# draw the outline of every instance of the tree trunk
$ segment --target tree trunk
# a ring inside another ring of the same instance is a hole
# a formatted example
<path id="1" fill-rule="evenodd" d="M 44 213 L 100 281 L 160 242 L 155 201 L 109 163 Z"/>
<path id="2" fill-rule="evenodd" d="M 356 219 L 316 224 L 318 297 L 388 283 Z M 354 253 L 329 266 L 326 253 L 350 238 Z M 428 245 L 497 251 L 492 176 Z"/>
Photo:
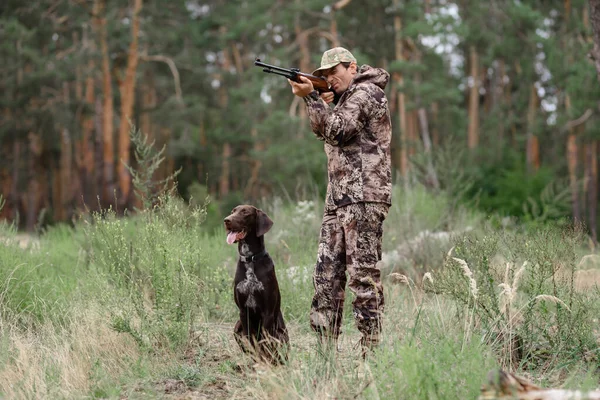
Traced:
<path id="1" fill-rule="evenodd" d="M 483 112 L 484 118 L 490 114 L 492 109 L 494 106 L 494 94 L 493 81 L 489 77 L 486 68 L 482 68 L 480 71 L 480 77 L 479 81 L 481 82 L 480 86 L 482 86 L 484 90 L 483 89 L 484 94 L 483 99 Z"/>
<path id="2" fill-rule="evenodd" d="M 577 179 L 577 170 L 578 158 L 577 154 L 578 152 L 576 134 L 569 134 L 567 141 L 567 153 L 568 163 L 569 179 L 571 191 L 572 209 L 574 221 L 581 221 L 581 212 L 579 198 Z"/>
<path id="3" fill-rule="evenodd" d="M 58 162 L 52 157 L 50 164 L 51 188 L 51 196 L 52 200 L 53 216 L 56 221 L 61 221 L 65 219 L 65 218 L 61 204 L 62 192 L 62 182 L 60 170 L 60 161 Z"/>
<path id="4" fill-rule="evenodd" d="M 219 180 L 219 193 L 222 198 L 228 195 L 230 191 L 231 160 L 231 158 L 233 153 L 231 143 L 225 142 L 222 147 L 221 172 Z M 224 110 L 227 108 L 228 102 L 228 94 L 223 81 L 224 79 L 224 74 L 228 72 L 231 64 L 227 46 L 223 51 L 223 63 L 221 68 L 222 72 L 218 75 L 221 82 L 221 85 L 219 89 L 219 97 L 218 99 L 220 108 Z M 226 27 L 220 27 L 221 34 L 226 34 Z"/>
<path id="5" fill-rule="evenodd" d="M 598 78 L 600 83 L 600 0 L 589 0 L 590 11 L 589 16 L 591 22 L 592 28 L 594 35 L 594 46 L 592 52 L 591 52 L 594 60 Z"/>
<path id="6" fill-rule="evenodd" d="M 539 141 L 537 137 L 534 133 L 536 120 L 537 110 L 539 106 L 539 98 L 534 84 L 532 82 L 530 89 L 530 95 L 527 118 L 527 144 L 526 155 L 527 169 L 529 173 L 536 172 L 540 166 L 539 151 Z"/>
<path id="7" fill-rule="evenodd" d="M 76 180 L 72 179 L 73 162 L 72 161 L 72 143 L 70 135 L 67 129 L 63 129 L 61 133 L 61 146 L 60 169 L 60 181 L 61 193 L 59 206 L 61 209 L 62 218 L 59 220 L 66 221 L 72 216 L 72 202 L 74 194 L 75 194 Z"/>
<path id="8" fill-rule="evenodd" d="M 126 167 L 130 162 L 130 122 L 132 115 L 135 98 L 136 72 L 139 59 L 138 50 L 138 46 L 140 19 L 139 17 L 142 7 L 142 0 L 134 0 L 134 6 L 132 14 L 131 41 L 128 52 L 125 78 L 120 86 L 121 100 L 121 111 L 119 132 L 117 170 L 120 192 L 120 201 L 123 206 L 128 204 L 129 200 L 131 184 L 131 177 Z"/>
<path id="9" fill-rule="evenodd" d="M 80 129 L 81 135 L 76 139 L 73 151 L 74 165 L 75 170 L 73 172 L 75 178 L 78 186 L 81 190 L 77 192 L 73 191 L 73 195 L 81 197 L 85 193 L 84 186 L 85 188 L 84 169 L 83 163 L 84 161 L 83 148 L 84 132 L 85 118 L 83 114 L 82 107 L 85 101 L 84 94 L 84 82 L 82 68 L 81 64 L 77 64 L 76 68 L 75 93 L 76 100 L 78 105 L 75 117 L 76 122 L 80 125 Z M 74 43 L 80 48 L 77 33 L 73 33 Z"/>
<path id="10" fill-rule="evenodd" d="M 202 117 L 200 121 L 199 132 L 199 142 L 201 150 L 207 148 L 207 139 L 206 132 L 205 119 Z M 198 182 L 202 184 L 206 183 L 206 178 L 205 174 L 206 166 L 204 160 L 199 160 L 197 163 L 197 174 Z M 199 201 L 205 199 L 196 199 Z"/>
<path id="11" fill-rule="evenodd" d="M 578 154 L 577 137 L 575 131 L 576 128 L 571 127 L 568 132 L 567 145 L 567 162 L 569 175 L 569 179 L 571 191 L 572 211 L 574 220 L 577 222 L 581 222 L 581 211 L 579 195 L 579 190 L 577 180 Z M 570 97 L 567 95 L 565 99 L 565 104 L 567 113 L 568 115 L 571 107 Z"/>
<path id="12" fill-rule="evenodd" d="M 589 17 L 594 35 L 594 46 L 592 52 L 599 82 L 600 84 L 600 0 L 589 0 L 590 10 Z M 592 173 L 594 181 L 594 190 L 593 199 L 589 198 L 595 202 L 589 206 L 594 209 L 589 211 L 591 228 L 594 229 L 592 233 L 595 241 L 597 244 L 597 215 L 596 215 L 598 183 L 597 164 L 598 142 L 595 142 L 594 147 L 592 151 L 593 161 Z"/>
<path id="13" fill-rule="evenodd" d="M 393 79 L 396 84 L 398 107 L 399 131 L 400 129 L 399 141 L 394 159 L 395 167 L 399 169 L 402 177 L 406 178 L 409 170 L 407 145 L 408 145 L 407 134 L 406 100 L 404 92 L 404 79 L 403 74 L 399 72 L 394 72 Z M 402 21 L 399 13 L 400 5 L 400 0 L 395 0 L 393 2 L 396 12 L 394 19 L 395 47 L 395 59 L 398 61 L 404 61 L 403 51 L 402 30 Z"/>
<path id="14" fill-rule="evenodd" d="M 259 198 L 260 188 L 259 175 L 262 164 L 260 157 L 252 161 L 250 177 L 246 185 L 244 192 L 246 198 Z M 251 133 L 254 143 L 253 147 L 256 154 L 260 154 L 264 149 L 264 144 L 260 141 L 258 137 L 258 133 L 256 128 L 252 128 Z"/>
<path id="15" fill-rule="evenodd" d="M 21 167 L 21 142 L 19 139 L 15 139 L 13 146 L 13 159 L 11 187 L 7 200 L 10 212 L 9 215 L 9 220 L 13 221 L 17 221 L 19 213 L 19 205 L 20 201 L 19 190 L 19 183 Z"/>
<path id="16" fill-rule="evenodd" d="M 89 209 L 95 201 L 94 187 L 96 186 L 94 180 L 94 140 L 93 135 L 95 114 L 90 110 L 95 110 L 96 95 L 95 91 L 96 77 L 96 62 L 92 59 L 97 49 L 96 42 L 89 39 L 87 33 L 84 33 L 82 39 L 83 48 L 87 53 L 90 58 L 84 73 L 85 78 L 84 85 L 83 101 L 89 111 L 83 114 L 81 122 L 81 136 L 77 146 L 77 158 L 78 170 L 81 192 L 80 197 L 77 201 L 82 200 L 85 209 Z M 92 28 L 96 38 L 99 36 L 99 23 L 97 17 L 92 17 Z M 93 12 L 98 12 L 98 8 L 95 3 Z M 77 95 L 80 96 L 78 88 Z"/>
<path id="17" fill-rule="evenodd" d="M 232 149 L 230 143 L 223 143 L 222 156 L 221 174 L 219 182 L 219 194 L 221 198 L 222 198 L 228 195 L 230 190 L 230 159 L 232 155 Z"/>
<path id="18" fill-rule="evenodd" d="M 521 80 L 520 73 L 521 75 L 521 69 L 517 61 L 513 64 L 515 72 L 512 77 L 508 73 L 509 83 L 504 86 L 504 102 L 508 107 L 507 119 L 510 121 L 509 126 L 509 140 L 507 137 L 507 140 L 515 151 L 519 150 L 518 149 L 517 134 L 517 129 L 515 121 L 516 120 L 514 107 L 510 106 L 513 101 L 513 85 Z"/>
<path id="19" fill-rule="evenodd" d="M 598 182 L 598 160 L 597 141 L 592 140 L 591 142 L 585 144 L 585 174 L 587 207 L 586 207 L 588 216 L 587 220 L 587 224 L 590 230 L 591 237 L 594 243 L 597 244 L 597 204 L 598 198 L 597 194 Z"/>
<path id="20" fill-rule="evenodd" d="M 302 18 L 299 10 L 294 17 L 294 28 L 296 36 L 296 41 L 299 47 L 300 63 L 299 67 L 301 71 L 310 71 L 310 52 L 308 40 L 308 34 L 302 30 L 301 22 Z M 304 132 L 307 122 L 307 116 L 306 109 L 301 101 L 299 101 L 295 104 L 299 107 L 300 126 L 297 135 L 301 137 Z M 296 5 L 301 9 L 299 0 L 296 0 Z"/>
<path id="21" fill-rule="evenodd" d="M 440 190 L 440 186 L 437 174 L 433 165 L 431 154 L 432 148 L 432 144 L 429 132 L 429 126 L 428 122 L 427 115 L 425 108 L 421 108 L 418 110 L 418 114 L 420 125 L 420 129 L 425 152 L 427 159 L 427 180 L 428 184 L 436 190 Z"/>
<path id="22" fill-rule="evenodd" d="M 479 60 L 477 52 L 474 46 L 470 46 L 469 54 L 470 64 L 470 77 L 469 106 L 468 113 L 469 117 L 468 132 L 468 149 L 474 149 L 478 146 L 479 140 Z"/>
<path id="23" fill-rule="evenodd" d="M 112 202 L 114 194 L 114 149 L 113 136 L 114 132 L 113 123 L 113 102 L 112 85 L 110 71 L 110 64 L 108 48 L 108 40 L 106 14 L 106 0 L 96 0 L 95 7 L 96 11 L 95 15 L 102 16 L 98 18 L 99 38 L 102 57 L 103 95 L 102 113 L 103 111 L 102 126 L 103 169 L 104 205 L 108 204 Z"/>
<path id="24" fill-rule="evenodd" d="M 68 209 L 71 204 L 72 197 L 74 194 L 74 182 L 71 178 L 71 174 L 73 166 L 72 161 L 73 150 L 70 135 L 67 129 L 63 127 L 60 131 L 60 155 L 58 167 L 53 173 L 55 182 L 56 192 L 53 198 L 54 207 L 53 208 L 55 220 L 60 221 L 66 221 L 69 217 L 69 213 Z M 70 88 L 68 82 L 63 82 L 63 101 L 65 105 L 70 104 Z"/>
<path id="25" fill-rule="evenodd" d="M 431 0 L 425 0 L 424 3 L 424 10 L 425 14 L 430 14 L 431 12 Z"/>
<path id="26" fill-rule="evenodd" d="M 93 183 L 96 190 L 93 192 L 94 196 L 93 202 L 91 204 L 92 210 L 98 210 L 102 208 L 102 203 L 105 192 L 103 192 L 105 181 L 103 170 L 104 166 L 104 132 L 103 123 L 104 119 L 103 102 L 100 98 L 97 98 L 95 104 L 94 131 L 95 133 L 93 138 L 94 142 L 94 178 Z"/>
<path id="27" fill-rule="evenodd" d="M 94 157 L 92 137 L 94 126 L 94 117 L 91 113 L 84 116 L 82 127 L 79 155 L 82 161 L 80 172 L 81 185 L 84 203 L 89 205 L 94 199 L 94 194 L 92 191 L 92 181 L 94 174 Z M 93 72 L 95 68 L 95 63 L 91 60 L 88 65 L 88 76 L 85 85 L 85 103 L 90 111 L 93 109 L 95 104 L 95 80 Z"/>
<path id="28" fill-rule="evenodd" d="M 504 102 L 506 98 L 505 95 L 505 86 L 504 78 L 506 74 L 505 62 L 502 58 L 498 62 L 498 72 L 499 96 L 498 101 L 500 105 L 500 114 L 503 120 L 504 114 Z M 502 122 L 498 124 L 498 142 L 503 146 L 505 145 L 504 141 L 505 139 L 505 125 L 502 120 Z M 501 157 L 501 152 L 498 152 L 498 157 Z"/>
<path id="29" fill-rule="evenodd" d="M 30 152 L 28 162 L 28 172 L 29 172 L 27 192 L 24 200 L 25 218 L 26 229 L 31 232 L 34 231 L 39 214 L 41 201 L 40 179 L 43 179 L 43 174 L 39 166 L 39 159 L 42 153 L 42 145 L 41 140 L 38 134 L 30 133 L 29 136 L 29 148 Z"/>
<path id="30" fill-rule="evenodd" d="M 416 155 L 417 145 L 419 141 L 418 137 L 417 114 L 417 110 L 412 110 L 407 113 L 407 129 L 408 133 L 407 136 L 408 146 L 407 144 L 409 157 Z"/>
<path id="31" fill-rule="evenodd" d="M 4 167 L 0 169 L 0 220 L 8 218 L 9 214 L 9 208 L 6 203 L 7 197 L 10 193 L 11 188 L 12 184 L 9 169 L 7 164 Z M 4 147 L 0 147 L 0 157 L 5 160 L 9 159 L 8 158 L 4 150 Z"/>
<path id="32" fill-rule="evenodd" d="M 431 105 L 432 116 L 432 120 L 433 122 L 431 130 L 432 134 L 432 139 L 433 147 L 437 147 L 438 146 L 440 142 L 440 138 L 438 125 L 439 121 L 439 107 L 438 102 L 433 102 Z"/>
<path id="33" fill-rule="evenodd" d="M 333 4 L 332 7 L 331 15 L 330 32 L 333 39 L 332 47 L 336 47 L 340 46 L 337 25 L 336 16 L 336 12 L 347 6 L 352 0 L 340 0 Z"/>

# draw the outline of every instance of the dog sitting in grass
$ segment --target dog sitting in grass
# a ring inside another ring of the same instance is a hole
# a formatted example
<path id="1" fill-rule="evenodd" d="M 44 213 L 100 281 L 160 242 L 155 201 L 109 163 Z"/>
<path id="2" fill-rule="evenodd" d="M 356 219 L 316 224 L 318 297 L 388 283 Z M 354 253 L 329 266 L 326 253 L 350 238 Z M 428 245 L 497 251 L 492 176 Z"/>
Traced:
<path id="1" fill-rule="evenodd" d="M 273 261 L 265 249 L 264 236 L 272 227 L 273 222 L 266 213 L 250 205 L 239 205 L 234 208 L 229 216 L 224 219 L 224 223 L 227 234 L 227 244 L 237 243 L 239 256 L 234 282 L 234 298 L 239 311 L 239 320 L 234 327 L 234 336 L 243 351 L 252 353 L 261 359 L 276 363 L 282 363 L 286 358 L 286 348 L 289 341 L 288 334 L 280 308 L 281 304 L 281 297 Z"/>

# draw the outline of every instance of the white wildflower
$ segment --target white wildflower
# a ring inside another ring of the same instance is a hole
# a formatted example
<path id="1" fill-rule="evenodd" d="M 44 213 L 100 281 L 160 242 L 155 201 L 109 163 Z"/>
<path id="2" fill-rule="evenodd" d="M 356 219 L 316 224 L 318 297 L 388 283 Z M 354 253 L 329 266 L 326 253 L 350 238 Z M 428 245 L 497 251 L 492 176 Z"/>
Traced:
<path id="1" fill-rule="evenodd" d="M 556 304 L 560 304 L 566 308 L 567 310 L 571 311 L 569 307 L 560 299 L 554 296 L 550 295 L 539 295 L 534 298 L 534 301 L 542 300 L 545 301 L 549 301 Z"/>
<path id="2" fill-rule="evenodd" d="M 451 257 L 457 262 L 458 262 L 463 272 L 463 275 L 469 279 L 470 283 L 470 290 L 473 297 L 475 299 L 477 298 L 478 292 L 477 284 L 474 278 L 473 279 L 473 274 L 465 260 L 460 259 L 455 257 Z"/>
<path id="3" fill-rule="evenodd" d="M 426 272 L 423 276 L 423 282 L 428 281 L 432 282 L 430 283 L 433 284 L 434 282 L 432 276 L 433 275 L 429 272 Z"/>
<path id="4" fill-rule="evenodd" d="M 403 274 L 397 273 L 390 273 L 389 276 L 393 283 L 405 284 L 409 284 L 409 280 L 407 276 Z"/>

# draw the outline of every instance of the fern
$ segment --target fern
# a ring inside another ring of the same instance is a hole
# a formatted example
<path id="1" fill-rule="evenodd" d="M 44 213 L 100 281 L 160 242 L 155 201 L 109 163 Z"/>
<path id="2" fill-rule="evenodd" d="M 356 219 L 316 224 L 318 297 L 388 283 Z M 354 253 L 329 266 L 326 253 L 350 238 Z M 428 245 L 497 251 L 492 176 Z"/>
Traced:
<path id="1" fill-rule="evenodd" d="M 544 188 L 537 199 L 533 197 L 529 196 L 523 204 L 523 213 L 530 221 L 545 222 L 552 220 L 556 220 L 564 216 L 568 211 L 570 206 L 572 190 L 570 186 L 560 181 L 550 181 Z"/>

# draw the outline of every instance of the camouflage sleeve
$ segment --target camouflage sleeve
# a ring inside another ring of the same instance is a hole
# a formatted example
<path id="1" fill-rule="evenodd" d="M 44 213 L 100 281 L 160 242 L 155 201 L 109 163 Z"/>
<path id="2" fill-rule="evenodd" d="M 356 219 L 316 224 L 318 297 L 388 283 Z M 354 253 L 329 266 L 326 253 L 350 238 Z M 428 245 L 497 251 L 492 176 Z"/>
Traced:
<path id="1" fill-rule="evenodd" d="M 307 106 L 307 110 L 311 123 L 311 128 L 318 138 L 334 146 L 338 146 L 342 145 L 357 135 L 363 129 L 367 116 L 366 110 L 369 109 L 366 105 L 371 101 L 369 94 L 365 91 L 360 89 L 355 91 L 340 105 L 332 110 L 319 96 L 317 92 L 313 92 L 304 98 Z"/>

